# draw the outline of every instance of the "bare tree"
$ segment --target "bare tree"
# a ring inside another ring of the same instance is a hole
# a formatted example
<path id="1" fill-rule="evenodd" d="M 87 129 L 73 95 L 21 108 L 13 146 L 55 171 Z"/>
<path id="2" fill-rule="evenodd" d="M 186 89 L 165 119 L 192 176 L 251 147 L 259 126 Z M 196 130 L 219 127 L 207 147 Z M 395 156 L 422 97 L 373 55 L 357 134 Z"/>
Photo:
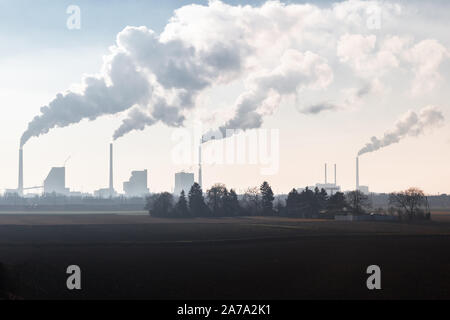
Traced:
<path id="1" fill-rule="evenodd" d="M 367 195 L 358 190 L 355 191 L 347 192 L 346 196 L 347 202 L 350 207 L 351 211 L 355 214 L 363 214 L 365 213 L 365 209 L 367 209 L 371 207 L 371 203 Z"/>
<path id="2" fill-rule="evenodd" d="M 218 183 L 214 185 L 208 190 L 207 191 L 207 202 L 213 214 L 219 216 L 223 214 L 224 209 L 224 205 L 225 199 L 228 193 L 228 191 L 225 185 L 223 184 Z"/>
<path id="3" fill-rule="evenodd" d="M 261 209 L 261 204 L 260 191 L 258 187 L 254 187 L 252 188 L 248 188 L 244 194 L 242 198 L 242 201 L 244 209 L 251 215 L 257 215 L 260 213 Z"/>
<path id="4" fill-rule="evenodd" d="M 420 208 L 426 204 L 425 196 L 423 191 L 417 188 L 410 188 L 402 192 L 391 193 L 389 196 L 389 204 L 402 210 L 406 213 L 409 219 L 413 219 L 415 217 L 419 217 L 424 211 Z"/>

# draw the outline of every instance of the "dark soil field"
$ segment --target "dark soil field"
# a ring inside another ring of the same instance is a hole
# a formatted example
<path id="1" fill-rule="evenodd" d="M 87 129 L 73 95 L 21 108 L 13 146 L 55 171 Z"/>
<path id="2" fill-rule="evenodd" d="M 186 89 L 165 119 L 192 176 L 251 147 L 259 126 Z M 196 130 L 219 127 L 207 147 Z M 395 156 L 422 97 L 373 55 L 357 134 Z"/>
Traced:
<path id="1" fill-rule="evenodd" d="M 157 219 L 142 215 L 0 215 L 0 260 L 10 269 L 17 294 L 26 299 L 255 299 L 450 299 L 450 219 L 441 212 L 432 222 L 421 223 L 377 222 L 343 222 L 278 218 L 239 218 L 172 220 Z M 80 266 L 82 273 L 82 290 L 70 292 L 66 287 L 66 267 L 74 264 Z M 371 291 L 366 288 L 366 268 L 373 263 L 381 267 L 381 290 Z"/>

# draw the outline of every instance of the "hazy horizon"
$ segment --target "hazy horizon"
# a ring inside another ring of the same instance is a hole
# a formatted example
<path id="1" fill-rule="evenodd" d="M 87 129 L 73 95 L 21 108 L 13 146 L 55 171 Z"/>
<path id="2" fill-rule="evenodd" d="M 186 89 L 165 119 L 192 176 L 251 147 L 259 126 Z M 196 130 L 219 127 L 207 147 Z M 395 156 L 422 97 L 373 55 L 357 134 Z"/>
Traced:
<path id="1" fill-rule="evenodd" d="M 218 181 L 239 191 L 268 181 L 278 195 L 294 189 L 324 182 L 324 163 L 328 163 L 328 182 L 334 181 L 333 165 L 337 163 L 337 183 L 344 190 L 353 190 L 355 185 L 355 158 L 360 153 L 360 184 L 369 186 L 371 192 L 393 192 L 415 186 L 429 194 L 450 193 L 450 138 L 449 113 L 450 38 L 447 31 L 450 17 L 450 3 L 438 1 L 424 3 L 417 1 L 326 1 L 254 2 L 222 1 L 169 1 L 164 3 L 143 1 L 77 2 L 81 15 L 80 30 L 67 28 L 69 2 L 34 1 L 0 1 L 0 10 L 6 16 L 0 23 L 1 44 L 0 69 L 0 102 L 4 113 L 0 120 L 2 155 L 0 164 L 0 192 L 17 187 L 19 147 L 20 139 L 24 136 L 24 187 L 40 186 L 52 167 L 61 167 L 70 155 L 66 168 L 66 186 L 73 191 L 88 192 L 108 187 L 109 163 L 109 143 L 114 140 L 114 187 L 118 192 L 133 170 L 148 170 L 148 185 L 151 192 L 169 191 L 173 189 L 175 171 L 197 172 L 196 147 L 192 146 L 192 161 L 188 163 L 176 160 L 174 153 L 183 135 L 195 140 L 198 123 L 202 124 L 202 133 L 219 128 L 248 129 L 278 136 L 278 165 L 269 175 L 262 174 L 270 165 L 258 158 L 258 164 L 203 164 L 203 185 L 205 190 Z M 212 148 L 233 138 L 208 142 L 204 147 L 205 158 Z"/>

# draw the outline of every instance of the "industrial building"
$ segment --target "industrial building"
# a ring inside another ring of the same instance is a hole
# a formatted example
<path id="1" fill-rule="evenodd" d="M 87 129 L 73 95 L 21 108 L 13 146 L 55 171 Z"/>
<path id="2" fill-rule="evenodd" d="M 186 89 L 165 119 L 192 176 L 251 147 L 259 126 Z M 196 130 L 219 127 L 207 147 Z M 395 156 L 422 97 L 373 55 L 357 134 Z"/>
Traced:
<path id="1" fill-rule="evenodd" d="M 368 186 L 364 186 L 360 185 L 358 190 L 362 193 L 366 195 L 369 195 L 370 194 L 369 189 L 369 187 Z"/>
<path id="2" fill-rule="evenodd" d="M 49 194 L 54 193 L 62 195 L 66 195 L 71 191 L 65 187 L 65 167 L 52 167 L 47 177 L 44 181 L 44 192 L 45 194 Z"/>
<path id="3" fill-rule="evenodd" d="M 337 185 L 337 167 L 335 163 L 334 168 L 334 183 L 328 183 L 327 176 L 327 164 L 325 164 L 325 170 L 324 183 L 316 183 L 315 186 L 309 186 L 307 187 L 308 189 L 314 191 L 317 187 L 319 190 L 324 189 L 327 193 L 327 195 L 331 196 L 338 192 L 341 192 L 341 187 Z M 304 188 L 297 188 L 297 192 L 302 192 L 306 189 Z"/>
<path id="4" fill-rule="evenodd" d="M 94 191 L 94 197 L 99 198 L 109 198 L 115 196 L 115 192 L 112 196 L 110 188 L 103 188 Z"/>
<path id="5" fill-rule="evenodd" d="M 325 176 L 324 183 L 317 183 L 315 187 L 317 187 L 319 190 L 324 189 L 327 193 L 330 196 L 335 194 L 336 193 L 341 191 L 341 187 L 337 185 L 337 167 L 335 163 L 334 168 L 334 183 L 328 183 L 327 178 L 327 164 L 325 164 Z"/>
<path id="6" fill-rule="evenodd" d="M 146 195 L 149 194 L 149 190 L 147 186 L 147 170 L 142 170 L 144 171 L 132 171 L 129 181 L 123 183 L 123 189 L 125 193 L 126 196 L 131 197 L 141 197 Z"/>
<path id="7" fill-rule="evenodd" d="M 175 183 L 174 194 L 176 195 L 180 195 L 182 190 L 184 190 L 185 194 L 188 194 L 191 188 L 194 183 L 194 173 L 178 172 L 180 173 L 175 173 Z"/>

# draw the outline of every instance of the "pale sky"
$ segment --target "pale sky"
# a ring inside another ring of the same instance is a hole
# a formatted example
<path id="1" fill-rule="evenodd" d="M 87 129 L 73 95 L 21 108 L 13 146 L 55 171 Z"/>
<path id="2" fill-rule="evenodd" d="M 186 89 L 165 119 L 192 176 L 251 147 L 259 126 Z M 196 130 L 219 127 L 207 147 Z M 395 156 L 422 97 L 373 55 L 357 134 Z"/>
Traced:
<path id="1" fill-rule="evenodd" d="M 234 127 L 272 129 L 279 133 L 279 170 L 264 176 L 261 164 L 205 164 L 203 168 L 204 187 L 221 182 L 240 191 L 268 180 L 276 193 L 286 193 L 294 187 L 302 187 L 323 181 L 324 162 L 329 163 L 328 180 L 333 178 L 332 166 L 336 163 L 338 184 L 346 191 L 355 187 L 355 156 L 375 135 L 377 150 L 360 156 L 360 184 L 368 185 L 373 192 L 390 192 L 417 186 L 431 194 L 450 193 L 450 83 L 450 36 L 448 32 L 450 5 L 447 1 L 326 1 L 252 2 L 226 1 L 198 1 L 195 6 L 189 1 L 0 1 L 0 144 L 0 190 L 17 187 L 18 157 L 19 142 L 30 121 L 41 114 L 40 107 L 50 106 L 49 112 L 36 120 L 24 149 L 25 187 L 41 185 L 52 166 L 61 166 L 70 155 L 66 171 L 67 187 L 74 191 L 90 192 L 108 186 L 108 150 L 114 134 L 124 121 L 133 130 L 115 141 L 115 189 L 122 193 L 122 183 L 129 178 L 131 170 L 149 170 L 149 187 L 152 192 L 172 191 L 175 171 L 198 171 L 195 164 L 179 164 L 173 155 L 178 145 L 173 138 L 183 130 L 191 133 L 195 122 L 203 123 L 205 130 L 230 125 Z M 81 11 L 80 30 L 69 30 L 66 25 L 68 5 L 78 5 Z M 184 105 L 179 100 L 186 92 L 192 95 L 192 103 Z M 99 83 L 82 82 L 89 75 L 95 75 Z M 95 120 L 73 120 L 94 114 Z M 148 119 L 157 124 L 144 126 L 142 119 Z M 222 143 L 216 141 L 207 143 L 204 149 Z M 130 64 L 138 70 L 130 73 Z M 68 101 L 71 94 L 79 98 Z M 53 102 L 59 92 L 62 98 Z M 36 129 L 42 134 L 35 138 Z"/>

